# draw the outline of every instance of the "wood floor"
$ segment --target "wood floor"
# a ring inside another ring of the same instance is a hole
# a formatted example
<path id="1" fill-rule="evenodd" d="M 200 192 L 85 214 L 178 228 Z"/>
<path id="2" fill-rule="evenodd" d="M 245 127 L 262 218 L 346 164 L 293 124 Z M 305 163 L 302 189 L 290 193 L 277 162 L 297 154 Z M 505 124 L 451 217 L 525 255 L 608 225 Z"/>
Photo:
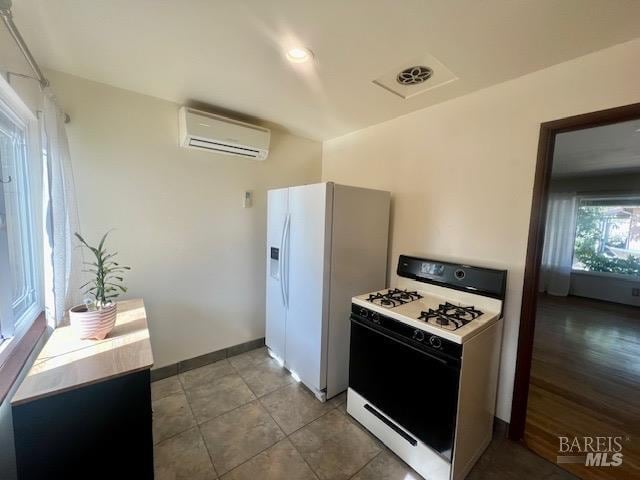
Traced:
<path id="1" fill-rule="evenodd" d="M 539 298 L 525 435 L 525 442 L 528 447 L 553 463 L 557 461 L 559 443 L 558 436 L 623 436 L 623 464 L 619 467 L 588 467 L 576 464 L 565 464 L 560 466 L 583 479 L 625 479 L 640 478 L 640 308 L 624 306 L 574 297 L 554 297 L 545 295 Z"/>

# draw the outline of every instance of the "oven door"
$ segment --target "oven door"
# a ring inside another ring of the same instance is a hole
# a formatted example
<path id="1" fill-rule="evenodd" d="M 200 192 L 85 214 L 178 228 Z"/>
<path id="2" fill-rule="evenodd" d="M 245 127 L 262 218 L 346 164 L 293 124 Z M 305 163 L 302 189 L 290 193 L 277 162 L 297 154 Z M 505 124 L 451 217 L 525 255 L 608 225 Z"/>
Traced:
<path id="1" fill-rule="evenodd" d="M 422 349 L 390 334 L 378 330 L 372 325 L 354 315 L 351 323 L 350 368 L 349 386 L 369 402 L 371 408 L 389 417 L 447 460 L 451 462 L 455 429 L 460 371 L 460 361 L 439 355 L 431 349 Z"/>

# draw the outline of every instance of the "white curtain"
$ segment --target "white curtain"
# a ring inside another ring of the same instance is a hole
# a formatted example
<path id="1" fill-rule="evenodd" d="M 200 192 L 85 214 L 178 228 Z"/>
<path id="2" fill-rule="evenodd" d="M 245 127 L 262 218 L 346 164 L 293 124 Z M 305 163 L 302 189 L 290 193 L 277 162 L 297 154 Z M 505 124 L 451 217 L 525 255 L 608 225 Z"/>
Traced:
<path id="1" fill-rule="evenodd" d="M 63 323 L 66 310 L 81 301 L 81 294 L 78 290 L 82 260 L 82 252 L 75 245 L 74 233 L 78 231 L 78 215 L 75 194 L 75 185 L 64 121 L 65 115 L 58 106 L 52 92 L 45 88 L 43 104 L 43 153 L 45 160 L 45 189 L 44 202 L 45 222 L 45 307 L 48 323 L 55 328 Z"/>
<path id="2" fill-rule="evenodd" d="M 558 296 L 567 296 L 570 288 L 570 278 L 572 267 L 578 201 L 575 193 L 552 193 L 549 197 L 545 231 L 545 237 L 541 267 L 539 291 Z"/>

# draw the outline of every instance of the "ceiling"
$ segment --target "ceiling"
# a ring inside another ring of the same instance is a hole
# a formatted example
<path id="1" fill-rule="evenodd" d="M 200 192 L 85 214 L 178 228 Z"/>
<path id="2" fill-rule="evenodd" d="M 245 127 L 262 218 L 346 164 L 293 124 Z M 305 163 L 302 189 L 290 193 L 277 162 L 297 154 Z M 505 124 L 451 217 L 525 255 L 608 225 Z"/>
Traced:
<path id="1" fill-rule="evenodd" d="M 135 0 L 85 1 L 73 0 L 14 0 L 14 19 L 38 61 L 45 67 L 180 103 L 196 102 L 270 122 L 313 139 L 328 139 L 561 62 L 640 36 L 640 2 L 635 0 L 528 0 L 401 0 L 245 0 L 223 1 L 199 0 Z M 390 76 L 421 58 L 434 58 L 458 78 L 405 99 L 372 82 Z M 313 63 L 292 65 L 284 58 L 283 50 L 292 45 L 306 46 L 316 54 Z"/>
<path id="2" fill-rule="evenodd" d="M 554 177 L 578 176 L 602 174 L 612 174 L 630 172 L 640 172 L 640 119 L 631 121 L 559 134 L 556 137 L 552 175 Z"/>

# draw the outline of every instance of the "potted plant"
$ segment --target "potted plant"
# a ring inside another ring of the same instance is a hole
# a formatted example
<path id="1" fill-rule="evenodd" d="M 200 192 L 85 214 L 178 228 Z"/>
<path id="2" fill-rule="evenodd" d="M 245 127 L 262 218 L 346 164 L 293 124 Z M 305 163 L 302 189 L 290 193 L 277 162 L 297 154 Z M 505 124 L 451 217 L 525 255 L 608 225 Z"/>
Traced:
<path id="1" fill-rule="evenodd" d="M 120 294 L 127 292 L 127 288 L 122 285 L 124 271 L 131 270 L 129 266 L 121 265 L 113 259 L 118 252 L 108 253 L 105 249 L 105 242 L 109 232 L 105 233 L 98 245 L 94 247 L 88 244 L 76 231 L 75 235 L 81 243 L 81 247 L 88 249 L 95 257 L 95 261 L 82 262 L 89 267 L 82 271 L 92 274 L 93 278 L 80 287 L 87 296 L 84 304 L 72 307 L 69 312 L 71 327 L 80 339 L 104 339 L 113 328 L 115 324 L 117 311 L 117 305 L 114 301 Z"/>

